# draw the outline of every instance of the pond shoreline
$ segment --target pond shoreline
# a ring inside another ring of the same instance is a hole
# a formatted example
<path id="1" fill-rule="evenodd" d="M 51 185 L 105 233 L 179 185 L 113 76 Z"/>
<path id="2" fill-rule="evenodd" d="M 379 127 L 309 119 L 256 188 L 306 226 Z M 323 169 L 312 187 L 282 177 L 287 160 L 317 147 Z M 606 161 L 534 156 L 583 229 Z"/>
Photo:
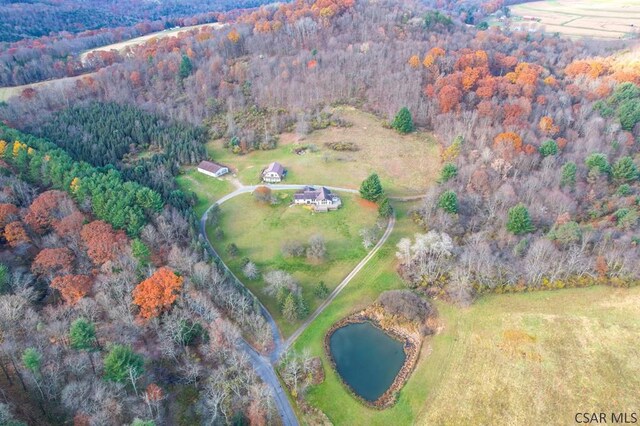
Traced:
<path id="1" fill-rule="evenodd" d="M 416 365 L 419 355 L 423 339 L 416 336 L 415 333 L 411 333 L 401 327 L 387 326 L 382 326 L 382 317 L 370 308 L 364 310 L 348 316 L 332 325 L 330 329 L 326 332 L 323 347 L 332 367 L 337 374 L 340 381 L 350 394 L 358 400 L 364 405 L 375 409 L 382 410 L 393 406 L 396 402 L 397 398 L 397 394 L 405 384 Z M 379 398 L 374 401 L 369 401 L 360 396 L 343 378 L 338 371 L 336 364 L 331 352 L 330 345 L 330 338 L 335 331 L 350 324 L 364 323 L 368 322 L 375 326 L 394 339 L 403 343 L 403 350 L 405 354 L 405 361 L 389 387 Z"/>

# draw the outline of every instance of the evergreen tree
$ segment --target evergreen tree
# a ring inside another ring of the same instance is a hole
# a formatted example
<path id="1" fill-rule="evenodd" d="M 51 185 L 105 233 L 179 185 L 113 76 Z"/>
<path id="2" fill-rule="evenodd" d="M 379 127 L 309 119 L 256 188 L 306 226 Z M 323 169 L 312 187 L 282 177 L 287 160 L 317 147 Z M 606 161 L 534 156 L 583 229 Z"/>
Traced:
<path id="1" fill-rule="evenodd" d="M 452 163 L 446 163 L 443 167 L 439 181 L 440 183 L 444 183 L 453 178 L 457 176 L 458 171 L 456 165 Z"/>
<path id="2" fill-rule="evenodd" d="M 128 346 L 116 344 L 111 349 L 109 353 L 104 360 L 104 379 L 112 382 L 124 383 L 133 378 L 134 380 L 141 376 L 144 371 L 144 361 L 142 356 L 136 353 Z"/>
<path id="3" fill-rule="evenodd" d="M 532 232 L 535 230 L 527 208 L 521 203 L 509 209 L 508 214 L 508 218 L 506 226 L 508 231 L 509 231 L 515 235 L 518 235 L 527 233 Z"/>
<path id="4" fill-rule="evenodd" d="M 149 249 L 147 245 L 143 241 L 138 238 L 134 238 L 131 243 L 132 254 L 139 262 L 143 266 L 148 264 L 150 260 L 150 256 L 151 254 Z"/>
<path id="5" fill-rule="evenodd" d="M 576 181 L 576 177 L 577 167 L 574 162 L 568 162 L 563 165 L 561 172 L 561 186 L 568 186 L 574 188 Z"/>
<path id="6" fill-rule="evenodd" d="M 0 294 L 4 294 L 8 293 L 11 289 L 11 287 L 9 279 L 9 271 L 8 267 L 4 264 L 0 264 Z"/>
<path id="7" fill-rule="evenodd" d="M 601 153 L 592 153 L 585 159 L 585 163 L 590 170 L 590 171 L 595 169 L 599 171 L 600 173 L 604 174 L 608 174 L 610 171 L 610 165 L 606 155 Z"/>
<path id="8" fill-rule="evenodd" d="M 393 208 L 388 198 L 386 196 L 380 203 L 378 210 L 378 213 L 380 217 L 385 218 L 389 218 L 393 213 Z"/>
<path id="9" fill-rule="evenodd" d="M 329 295 L 330 291 L 329 289 L 324 282 L 325 281 L 320 281 L 315 288 L 314 291 L 315 296 L 321 299 L 325 298 Z"/>
<path id="10" fill-rule="evenodd" d="M 41 365 L 42 354 L 34 348 L 28 348 L 23 352 L 22 359 L 23 365 L 30 371 L 35 375 L 39 372 Z"/>
<path id="11" fill-rule="evenodd" d="M 361 197 L 367 200 L 372 201 L 377 201 L 382 197 L 384 192 L 378 176 L 376 173 L 373 173 L 363 181 L 360 188 L 360 193 Z"/>
<path id="12" fill-rule="evenodd" d="M 293 294 L 289 293 L 286 297 L 282 309 L 282 315 L 287 321 L 291 323 L 295 321 L 298 317 L 296 302 Z"/>
<path id="13" fill-rule="evenodd" d="M 628 156 L 626 156 L 619 159 L 614 165 L 612 171 L 613 176 L 616 181 L 621 182 L 626 182 L 634 180 L 638 178 L 638 170 L 632 158 Z"/>
<path id="14" fill-rule="evenodd" d="M 191 74 L 193 67 L 192 63 L 190 59 L 187 55 L 183 55 L 180 64 L 179 71 L 179 75 L 180 79 L 184 79 L 186 78 Z"/>
<path id="15" fill-rule="evenodd" d="M 303 296 L 301 295 L 300 295 L 296 297 L 296 311 L 297 317 L 298 319 L 302 319 L 307 317 L 309 313 L 309 309 L 307 304 Z"/>
<path id="16" fill-rule="evenodd" d="M 547 140 L 540 146 L 539 150 L 540 154 L 544 157 L 545 157 L 558 154 L 558 148 L 557 143 L 553 140 Z"/>
<path id="17" fill-rule="evenodd" d="M 71 324 L 69 337 L 71 346 L 73 349 L 83 351 L 93 351 L 97 349 L 96 347 L 97 339 L 96 340 L 95 326 L 90 322 L 83 318 L 78 318 Z"/>
<path id="18" fill-rule="evenodd" d="M 456 192 L 449 190 L 442 193 L 439 198 L 438 203 L 438 207 L 446 211 L 447 213 L 454 214 L 458 212 L 458 202 Z"/>
<path id="19" fill-rule="evenodd" d="M 414 126 L 411 114 L 408 108 L 404 107 L 399 110 L 392 123 L 391 127 L 398 131 L 399 133 L 404 134 L 410 133 L 414 130 Z"/>

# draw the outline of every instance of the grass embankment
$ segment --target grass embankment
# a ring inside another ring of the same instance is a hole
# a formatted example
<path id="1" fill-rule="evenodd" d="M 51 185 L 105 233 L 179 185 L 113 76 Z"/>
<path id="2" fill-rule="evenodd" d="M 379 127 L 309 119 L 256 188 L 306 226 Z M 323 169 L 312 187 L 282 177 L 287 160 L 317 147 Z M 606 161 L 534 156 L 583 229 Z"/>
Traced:
<path id="1" fill-rule="evenodd" d="M 304 297 L 311 313 L 322 301 L 313 294 L 314 287 L 322 280 L 330 290 L 335 288 L 366 254 L 359 232 L 363 228 L 373 226 L 377 219 L 377 207 L 372 203 L 368 203 L 351 194 L 339 193 L 344 204 L 339 210 L 325 213 L 315 213 L 302 206 L 290 206 L 292 191 L 278 191 L 273 194 L 281 200 L 277 206 L 259 203 L 249 194 L 244 194 L 227 201 L 221 206 L 219 227 L 225 232 L 222 239 L 216 239 L 214 229 L 208 228 L 210 240 L 225 262 L 267 307 L 279 325 L 284 336 L 290 335 L 301 322 L 289 323 L 281 315 L 275 298 L 264 294 L 264 282 L 261 278 L 253 281 L 245 278 L 242 272 L 242 259 L 246 257 L 255 263 L 263 274 L 271 270 L 283 270 L 292 274 L 300 283 Z M 287 240 L 298 241 L 306 245 L 310 237 L 318 233 L 324 237 L 327 250 L 326 260 L 313 262 L 305 257 L 289 258 L 283 256 L 281 248 Z M 232 257 L 227 254 L 226 247 L 231 243 L 236 244 L 240 252 L 238 256 Z"/>
<path id="2" fill-rule="evenodd" d="M 429 183 L 434 181 L 440 170 L 437 152 L 438 148 L 433 136 L 429 133 L 417 132 L 406 135 L 399 135 L 396 131 L 384 128 L 380 120 L 368 113 L 345 107 L 336 109 L 336 114 L 353 124 L 351 127 L 341 128 L 332 127 L 313 132 L 300 142 L 293 134 L 283 134 L 277 149 L 266 151 L 255 151 L 245 155 L 234 155 L 229 148 L 223 148 L 223 140 L 211 141 L 207 146 L 209 153 L 216 161 L 232 167 L 236 170 L 239 178 L 245 185 L 259 184 L 261 170 L 271 162 L 278 161 L 288 170 L 288 175 L 284 183 L 297 184 L 314 184 L 357 189 L 365 178 L 372 172 L 378 173 L 385 189 L 391 196 L 423 194 Z M 360 149 L 354 152 L 338 152 L 327 148 L 325 144 L 333 142 L 352 142 Z M 294 150 L 307 145 L 314 145 L 318 150 L 309 149 L 299 156 Z"/>

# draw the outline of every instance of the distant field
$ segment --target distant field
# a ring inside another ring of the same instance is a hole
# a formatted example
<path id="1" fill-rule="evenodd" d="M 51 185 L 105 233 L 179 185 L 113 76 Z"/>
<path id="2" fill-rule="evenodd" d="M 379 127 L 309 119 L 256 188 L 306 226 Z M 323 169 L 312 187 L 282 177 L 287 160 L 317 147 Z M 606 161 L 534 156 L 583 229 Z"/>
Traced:
<path id="1" fill-rule="evenodd" d="M 85 60 L 88 54 L 93 52 L 114 50 L 121 51 L 128 47 L 145 43 L 153 39 L 159 39 L 180 34 L 178 33 L 205 27 L 213 27 L 216 29 L 222 28 L 225 24 L 217 23 L 208 23 L 192 26 L 169 29 L 149 34 L 128 40 L 100 47 L 83 52 L 80 56 L 81 61 Z"/>
<path id="2" fill-rule="evenodd" d="M 207 229 L 210 240 L 225 262 L 243 282 L 265 305 L 273 315 L 285 337 L 290 335 L 302 321 L 291 324 L 282 318 L 275 297 L 267 296 L 263 290 L 265 285 L 262 279 L 247 280 L 242 273 L 242 259 L 246 257 L 255 263 L 263 274 L 271 270 L 284 270 L 292 274 L 300 283 L 304 298 L 312 312 L 323 301 L 312 294 L 315 286 L 321 279 L 329 289 L 334 289 L 367 253 L 362 244 L 359 232 L 362 228 L 374 226 L 377 219 L 377 208 L 375 204 L 362 201 L 359 197 L 352 194 L 338 193 L 344 202 L 340 210 L 324 213 L 315 213 L 302 206 L 290 206 L 292 191 L 278 191 L 273 194 L 282 199 L 279 205 L 266 205 L 257 202 L 251 194 L 240 195 L 224 203 L 220 208 L 220 228 L 225 232 L 222 239 L 216 238 L 212 229 Z M 281 248 L 287 240 L 297 241 L 306 245 L 310 237 L 318 233 L 324 237 L 327 250 L 326 260 L 320 262 L 307 260 L 306 257 L 287 258 L 282 255 Z M 228 256 L 225 249 L 229 243 L 237 244 L 240 254 L 235 257 Z"/>
<path id="3" fill-rule="evenodd" d="M 370 114 L 350 108 L 339 108 L 336 113 L 354 125 L 347 128 L 329 128 L 312 133 L 302 141 L 297 142 L 295 136 L 291 134 L 282 135 L 280 144 L 275 150 L 265 151 L 255 151 L 245 155 L 235 155 L 228 149 L 223 149 L 221 140 L 212 141 L 208 145 L 209 152 L 215 160 L 229 166 L 236 171 L 240 180 L 246 185 L 258 183 L 261 170 L 273 161 L 280 161 L 289 171 L 285 183 L 310 184 L 319 184 L 357 189 L 362 181 L 372 172 L 378 173 L 386 190 L 393 195 L 412 195 L 424 193 L 428 185 L 434 182 L 438 175 L 440 168 L 437 144 L 431 134 L 420 132 L 407 135 L 400 135 L 394 130 L 383 128 L 380 120 Z M 356 152 L 338 152 L 328 149 L 324 144 L 338 141 L 355 143 L 360 149 Z M 314 145 L 318 151 L 307 150 L 303 155 L 294 154 L 293 149 L 308 144 Z"/>
<path id="4" fill-rule="evenodd" d="M 547 32 L 558 33 L 574 37 L 588 37 L 612 39 L 619 39 L 628 37 L 632 32 L 637 34 L 640 29 L 640 2 L 632 0 L 548 0 L 519 4 L 510 7 L 512 16 L 512 28 L 540 28 Z"/>

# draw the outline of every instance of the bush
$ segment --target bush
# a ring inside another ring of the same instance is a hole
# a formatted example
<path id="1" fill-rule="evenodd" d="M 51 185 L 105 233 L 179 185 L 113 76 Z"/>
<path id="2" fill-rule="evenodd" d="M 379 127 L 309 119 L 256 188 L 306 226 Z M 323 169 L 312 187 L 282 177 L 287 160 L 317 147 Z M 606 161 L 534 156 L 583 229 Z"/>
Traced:
<path id="1" fill-rule="evenodd" d="M 302 257 L 305 253 L 305 246 L 298 241 L 289 240 L 285 242 L 281 249 L 281 251 L 284 257 Z"/>
<path id="2" fill-rule="evenodd" d="M 427 318 L 435 313 L 434 309 L 429 302 L 421 298 L 413 292 L 409 290 L 393 290 L 384 292 L 378 297 L 378 301 L 387 313 L 394 316 L 401 316 L 406 320 L 422 324 L 426 321 Z"/>
<path id="3" fill-rule="evenodd" d="M 515 235 L 518 235 L 527 233 L 532 232 L 535 230 L 527 208 L 521 203 L 509 209 L 508 214 L 508 218 L 506 226 L 508 231 L 509 231 Z"/>
<path id="4" fill-rule="evenodd" d="M 332 150 L 341 152 L 344 151 L 354 152 L 359 150 L 359 148 L 355 143 L 351 142 L 330 142 L 325 144 L 326 147 Z"/>
<path id="5" fill-rule="evenodd" d="M 238 256 L 239 254 L 239 250 L 235 243 L 231 243 L 226 246 L 226 253 L 231 256 L 234 257 Z"/>
<path id="6" fill-rule="evenodd" d="M 579 242 L 582 235 L 582 231 L 578 223 L 574 221 L 570 221 L 563 224 L 554 226 L 551 231 L 549 235 L 550 239 L 554 240 L 563 245 L 568 245 Z"/>

